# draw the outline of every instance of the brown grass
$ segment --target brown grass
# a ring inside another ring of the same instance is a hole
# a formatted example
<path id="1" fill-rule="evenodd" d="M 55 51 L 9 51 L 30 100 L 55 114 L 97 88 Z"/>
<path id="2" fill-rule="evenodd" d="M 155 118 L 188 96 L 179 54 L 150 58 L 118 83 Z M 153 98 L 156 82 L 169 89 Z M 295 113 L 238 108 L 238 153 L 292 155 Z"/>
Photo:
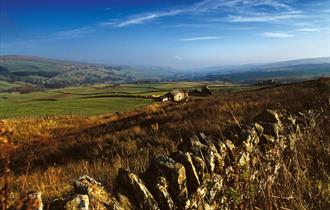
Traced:
<path id="1" fill-rule="evenodd" d="M 167 154 L 174 150 L 180 141 L 184 138 L 198 132 L 203 132 L 209 135 L 220 136 L 225 128 L 232 124 L 250 122 L 254 116 L 266 108 L 273 109 L 284 109 L 296 113 L 302 110 L 313 109 L 323 110 L 324 115 L 313 133 L 306 133 L 303 139 L 304 143 L 300 144 L 297 148 L 296 156 L 288 158 L 283 154 L 281 162 L 287 167 L 281 182 L 273 185 L 265 203 L 291 202 L 293 196 L 296 204 L 305 204 L 307 200 L 313 203 L 308 207 L 315 208 L 320 207 L 326 203 L 325 198 L 329 199 L 329 191 L 319 190 L 330 186 L 329 169 L 329 135 L 329 120 L 329 112 L 324 111 L 329 108 L 330 88 L 330 78 L 324 78 L 319 80 L 287 85 L 255 91 L 219 95 L 203 99 L 197 99 L 178 104 L 152 105 L 132 112 L 92 117 L 74 117 L 76 116 L 11 119 L 4 121 L 4 127 L 11 128 L 15 131 L 10 137 L 11 144 L 0 144 L 1 157 L 1 167 L 5 168 L 6 160 L 10 160 L 10 172 L 4 177 L 5 170 L 1 170 L 0 188 L 5 187 L 6 180 L 11 183 L 11 193 L 9 197 L 9 203 L 13 202 L 26 192 L 32 189 L 42 190 L 46 203 L 54 198 L 70 192 L 72 183 L 80 174 L 87 174 L 102 182 L 110 191 L 119 167 L 128 167 L 137 172 L 145 170 L 148 164 L 149 157 L 154 154 L 163 153 Z M 264 204 L 253 203 L 264 208 Z M 307 187 L 302 191 L 301 186 Z M 299 207 L 290 205 L 294 208 Z"/>

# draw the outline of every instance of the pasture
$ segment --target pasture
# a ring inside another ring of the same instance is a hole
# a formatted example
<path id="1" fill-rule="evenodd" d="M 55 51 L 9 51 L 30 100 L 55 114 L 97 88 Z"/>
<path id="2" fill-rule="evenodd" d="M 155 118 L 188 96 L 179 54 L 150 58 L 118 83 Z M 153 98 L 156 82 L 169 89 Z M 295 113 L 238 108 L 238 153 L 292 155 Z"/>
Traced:
<path id="1" fill-rule="evenodd" d="M 54 115 L 82 115 L 86 116 L 127 111 L 150 104 L 157 102 L 147 96 L 162 95 L 171 90 L 176 88 L 189 89 L 196 89 L 202 87 L 204 83 L 200 82 L 171 82 L 169 83 L 155 83 L 133 84 L 112 85 L 106 84 L 89 85 L 57 89 L 53 89 L 42 91 L 33 92 L 25 94 L 15 93 L 0 93 L 0 118 L 23 117 Z M 257 87 L 245 86 L 237 86 L 220 82 L 209 83 L 209 87 L 216 93 L 222 93 L 252 89 Z"/>

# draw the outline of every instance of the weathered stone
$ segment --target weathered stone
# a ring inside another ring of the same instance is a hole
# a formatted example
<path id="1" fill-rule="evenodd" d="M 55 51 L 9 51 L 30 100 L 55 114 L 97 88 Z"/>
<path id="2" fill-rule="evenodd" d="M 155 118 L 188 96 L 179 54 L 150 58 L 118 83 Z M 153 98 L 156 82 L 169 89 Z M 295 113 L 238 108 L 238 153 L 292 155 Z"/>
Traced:
<path id="1" fill-rule="evenodd" d="M 224 141 L 226 142 L 224 142 L 226 146 L 228 149 L 227 163 L 227 165 L 229 165 L 234 162 L 236 162 L 237 157 L 236 156 L 236 146 L 228 139 L 226 140 Z"/>
<path id="2" fill-rule="evenodd" d="M 42 196 L 41 192 L 33 191 L 32 191 L 28 193 L 27 197 L 23 199 L 22 206 L 20 206 L 16 209 L 25 210 L 43 210 L 43 204 L 41 194 Z"/>
<path id="3" fill-rule="evenodd" d="M 196 191 L 189 197 L 189 202 L 185 208 L 186 209 L 198 209 L 198 207 L 202 204 L 203 204 L 205 196 L 206 196 L 208 190 L 206 185 L 201 185 L 203 186 L 198 187 Z"/>
<path id="4" fill-rule="evenodd" d="M 70 196 L 64 196 L 56 198 L 50 201 L 49 205 L 47 206 L 48 208 L 48 210 L 54 210 L 63 209 L 68 201 L 70 201 L 71 198 L 72 200 L 72 195 Z"/>
<path id="5" fill-rule="evenodd" d="M 231 142 L 233 141 L 231 141 L 227 139 L 226 141 L 225 139 L 225 144 L 230 151 L 233 151 L 235 149 L 235 145 Z"/>
<path id="6" fill-rule="evenodd" d="M 254 125 L 254 127 L 256 131 L 259 136 L 263 134 L 264 129 L 259 123 L 255 122 Z"/>
<path id="7" fill-rule="evenodd" d="M 170 195 L 168 191 L 168 185 L 165 177 L 156 177 L 156 179 L 152 190 L 155 198 L 157 201 L 160 208 L 160 209 L 165 210 L 170 210 L 175 209 L 175 205 L 173 200 Z"/>
<path id="8" fill-rule="evenodd" d="M 102 203 L 92 198 L 90 198 L 90 209 L 93 210 L 107 210 L 108 208 Z"/>
<path id="9" fill-rule="evenodd" d="M 84 176 L 80 176 L 74 183 L 74 186 L 77 192 L 82 194 L 86 194 L 92 198 L 96 199 L 97 200 L 102 203 L 106 204 L 112 209 L 117 210 L 122 209 L 119 203 L 115 199 L 111 197 L 110 193 L 98 182 L 92 178 L 86 175 L 82 175 Z"/>
<path id="10" fill-rule="evenodd" d="M 168 180 L 169 186 L 169 191 L 171 196 L 176 203 L 181 206 L 184 206 L 186 201 L 188 197 L 188 193 L 186 183 L 186 172 L 184 166 L 181 164 L 176 162 L 172 159 L 168 157 L 161 155 L 157 155 L 152 158 L 150 167 L 150 171 L 153 171 L 157 173 L 157 175 L 166 177 L 167 182 Z"/>
<path id="11" fill-rule="evenodd" d="M 264 111 L 255 117 L 255 120 L 258 122 L 262 122 L 275 123 L 279 123 L 280 121 L 278 114 L 274 111 L 268 109 Z"/>
<path id="12" fill-rule="evenodd" d="M 215 154 L 212 150 L 207 147 L 205 148 L 203 148 L 202 153 L 203 156 L 202 157 L 204 160 L 206 164 L 206 168 L 208 173 L 213 173 L 215 171 L 216 163 L 216 159 Z"/>
<path id="13" fill-rule="evenodd" d="M 67 210 L 88 210 L 89 208 L 89 197 L 86 195 L 77 194 L 72 200 L 71 200 L 66 203 L 65 208 Z"/>
<path id="14" fill-rule="evenodd" d="M 191 155 L 193 163 L 197 172 L 199 179 L 200 183 L 202 183 L 204 179 L 204 175 L 205 169 L 206 168 L 204 160 L 200 157 L 199 156 Z"/>
<path id="15" fill-rule="evenodd" d="M 212 150 L 215 160 L 215 171 L 220 172 L 222 169 L 224 165 L 224 161 L 222 156 L 220 155 L 218 150 L 212 140 L 203 133 L 200 133 L 200 138 L 202 143 L 208 146 L 209 149 Z"/>
<path id="16" fill-rule="evenodd" d="M 172 153 L 170 157 L 174 159 L 176 162 L 180 163 L 185 167 L 187 179 L 187 185 L 189 194 L 194 193 L 197 188 L 200 184 L 198 174 L 195 167 L 193 163 L 193 161 L 189 153 L 187 152 L 183 152 L 179 151 L 179 152 Z"/>
<path id="17" fill-rule="evenodd" d="M 178 147 L 179 150 L 187 152 L 190 152 L 196 155 L 201 155 L 201 151 L 202 149 L 208 147 L 205 144 L 201 143 L 198 137 L 196 136 L 194 136 L 190 138 L 183 141 Z"/>
<path id="18" fill-rule="evenodd" d="M 215 145 L 216 145 L 217 149 L 218 149 L 219 153 L 222 157 L 224 159 L 226 156 L 228 151 L 227 151 L 228 149 L 226 145 L 223 141 L 219 140 L 218 140 Z"/>
<path id="19" fill-rule="evenodd" d="M 261 144 L 265 144 L 274 143 L 275 142 L 275 138 L 273 136 L 265 134 L 263 134 L 260 139 L 261 139 Z"/>
<path id="20" fill-rule="evenodd" d="M 129 171 L 122 168 L 120 168 L 118 174 L 118 180 L 119 178 L 121 184 L 125 186 L 134 196 L 141 209 L 149 210 L 157 210 L 159 209 L 158 205 L 156 201 L 152 195 L 146 187 L 144 183 L 137 175 L 132 172 Z"/>
<path id="21" fill-rule="evenodd" d="M 244 150 L 240 156 L 239 160 L 238 161 L 238 165 L 242 167 L 243 166 L 249 165 L 248 164 L 250 160 L 250 157 L 248 152 L 244 152 Z"/>
<path id="22" fill-rule="evenodd" d="M 214 209 L 210 203 L 214 203 L 213 202 L 221 190 L 223 182 L 223 180 L 220 175 L 216 174 L 212 174 L 209 179 L 206 179 L 204 183 L 199 187 L 197 189 L 189 198 L 189 203 L 187 203 L 186 209 Z"/>
<path id="23" fill-rule="evenodd" d="M 264 132 L 262 133 L 273 136 L 276 139 L 278 139 L 280 131 L 280 126 L 278 124 L 272 123 L 261 123 L 264 128 Z"/>
<path id="24" fill-rule="evenodd" d="M 132 210 L 137 209 L 136 205 L 132 203 L 132 200 L 135 200 L 129 194 L 126 189 L 122 188 L 124 187 L 119 187 L 116 192 L 116 197 L 122 208 L 126 210 Z"/>
<path id="25" fill-rule="evenodd" d="M 208 203 L 212 203 L 217 196 L 219 192 L 220 192 L 223 185 L 223 179 L 220 175 L 216 174 L 212 174 L 212 175 L 209 179 L 205 181 L 205 185 L 207 186 L 207 193 L 205 198 Z"/>
<path id="26" fill-rule="evenodd" d="M 201 132 L 199 135 L 199 139 L 202 144 L 206 145 L 212 150 L 217 151 L 217 150 L 211 138 L 207 137 L 204 133 Z"/>

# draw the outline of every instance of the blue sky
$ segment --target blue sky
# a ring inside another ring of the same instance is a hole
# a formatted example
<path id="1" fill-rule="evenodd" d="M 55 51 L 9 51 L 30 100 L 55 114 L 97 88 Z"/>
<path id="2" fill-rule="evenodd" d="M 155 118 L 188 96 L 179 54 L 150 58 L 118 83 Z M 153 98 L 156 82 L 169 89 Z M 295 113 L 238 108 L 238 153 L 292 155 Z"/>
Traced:
<path id="1" fill-rule="evenodd" d="M 263 63 L 284 60 L 312 57 L 330 56 L 330 0 L 324 0 L 96 0 L 92 1 L 82 0 L 30 0 L 26 1 L 18 0 L 0 0 L 0 54 L 23 54 L 70 60 L 110 64 L 145 65 L 170 66 L 180 68 L 196 68 L 209 66 L 254 63 Z"/>

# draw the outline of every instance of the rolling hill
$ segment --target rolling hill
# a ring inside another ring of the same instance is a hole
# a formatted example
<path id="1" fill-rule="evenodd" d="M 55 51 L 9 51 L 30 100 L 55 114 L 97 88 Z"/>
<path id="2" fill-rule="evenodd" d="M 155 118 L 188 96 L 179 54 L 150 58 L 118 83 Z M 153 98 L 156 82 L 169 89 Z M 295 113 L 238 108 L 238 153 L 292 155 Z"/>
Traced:
<path id="1" fill-rule="evenodd" d="M 202 69 L 195 70 L 184 77 L 197 80 L 202 80 L 211 81 L 218 80 L 229 81 L 239 83 L 249 83 L 247 84 L 255 83 L 266 80 L 275 79 L 284 82 L 291 82 L 302 81 L 306 80 L 330 75 L 330 57 L 322 57 L 320 58 L 313 58 L 294 60 L 263 64 L 239 65 L 226 66 L 210 67 Z"/>
<path id="2" fill-rule="evenodd" d="M 276 79 L 282 82 L 290 82 L 301 81 L 330 75 L 330 57 L 295 60 L 267 64 L 251 65 L 239 65 L 212 67 L 195 70 L 181 70 L 168 67 L 148 66 L 109 65 L 57 60 L 30 56 L 11 55 L 9 56 L 0 56 L 0 91 L 21 91 L 16 89 L 35 90 L 66 87 L 71 86 L 78 86 L 91 84 L 106 83 L 118 84 L 119 83 L 142 83 L 168 81 L 182 81 L 186 80 L 199 81 L 214 81 L 218 80 L 239 83 L 251 84 L 266 80 Z"/>
<path id="3" fill-rule="evenodd" d="M 82 63 L 76 62 L 50 59 L 35 57 L 12 55 L 14 56 L 0 56 L 0 80 L 6 81 L 10 83 L 15 83 L 18 81 L 41 88 L 57 88 L 71 86 L 77 86 L 85 84 L 106 83 L 129 83 L 143 81 L 162 81 L 167 80 L 175 74 L 172 69 L 160 67 L 147 67 L 139 66 L 135 67 L 129 66 L 114 66 L 99 64 Z"/>

